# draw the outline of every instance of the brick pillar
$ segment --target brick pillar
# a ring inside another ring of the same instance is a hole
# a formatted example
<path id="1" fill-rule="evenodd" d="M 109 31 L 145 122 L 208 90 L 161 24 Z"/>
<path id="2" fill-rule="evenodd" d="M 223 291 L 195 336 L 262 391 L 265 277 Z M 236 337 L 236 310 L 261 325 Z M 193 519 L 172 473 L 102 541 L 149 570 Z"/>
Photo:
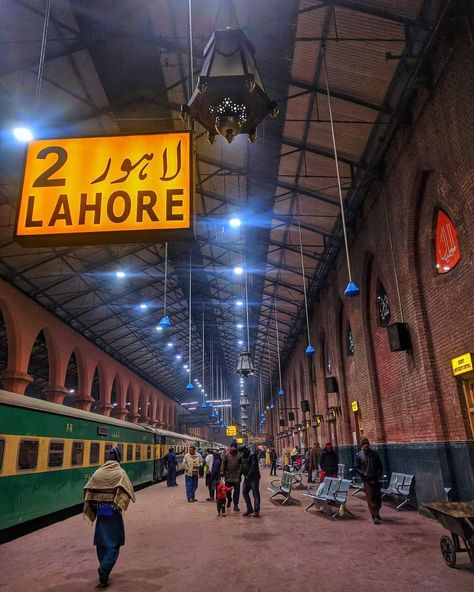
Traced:
<path id="1" fill-rule="evenodd" d="M 47 385 L 43 388 L 43 392 L 49 402 L 59 404 L 63 404 L 64 398 L 68 393 L 68 389 L 63 386 L 55 385 Z"/>
<path id="2" fill-rule="evenodd" d="M 5 370 L 1 376 L 1 381 L 5 390 L 22 395 L 24 395 L 26 389 L 29 384 L 33 382 L 33 378 L 29 375 L 23 372 L 12 370 Z"/>

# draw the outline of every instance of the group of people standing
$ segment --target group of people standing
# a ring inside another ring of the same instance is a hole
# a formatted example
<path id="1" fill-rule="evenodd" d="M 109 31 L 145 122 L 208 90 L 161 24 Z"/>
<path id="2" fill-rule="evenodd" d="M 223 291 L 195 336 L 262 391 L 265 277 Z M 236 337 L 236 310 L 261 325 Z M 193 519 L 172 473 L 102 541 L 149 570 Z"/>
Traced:
<path id="1" fill-rule="evenodd" d="M 256 451 L 252 451 L 246 445 L 238 448 L 237 441 L 233 439 L 227 451 L 222 454 L 216 451 L 206 450 L 206 453 L 198 452 L 194 446 L 190 447 L 189 452 L 185 454 L 183 461 L 187 501 L 191 503 L 197 501 L 195 497 L 201 471 L 205 476 L 208 493 L 207 501 L 216 501 L 218 516 L 225 516 L 228 509 L 233 505 L 233 512 L 240 512 L 239 504 L 242 484 L 242 494 L 247 507 L 242 516 L 260 517 L 260 494 L 259 487 L 260 479 L 259 458 Z M 172 476 L 168 480 L 168 486 L 176 486 L 176 470 L 177 464 L 175 452 L 171 449 L 164 459 L 168 467 L 172 466 Z M 275 455 L 275 469 L 276 467 L 276 453 Z"/>

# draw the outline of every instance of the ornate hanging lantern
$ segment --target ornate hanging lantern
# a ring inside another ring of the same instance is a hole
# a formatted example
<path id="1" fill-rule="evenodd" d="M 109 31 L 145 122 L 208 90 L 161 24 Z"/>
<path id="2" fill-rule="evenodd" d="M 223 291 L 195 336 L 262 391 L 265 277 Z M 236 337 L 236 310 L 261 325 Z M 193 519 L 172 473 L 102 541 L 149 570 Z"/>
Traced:
<path id="1" fill-rule="evenodd" d="M 241 418 L 242 420 L 246 420 L 248 419 L 248 415 L 246 410 L 244 407 L 241 411 Z"/>
<path id="2" fill-rule="evenodd" d="M 204 51 L 204 63 L 194 92 L 188 103 L 181 107 L 182 119 L 190 117 L 199 122 L 208 132 L 208 141 L 213 144 L 217 134 L 223 135 L 230 144 L 239 133 L 247 133 L 249 141 L 254 142 L 256 138 L 256 127 L 269 113 L 275 118 L 278 114 L 278 107 L 267 95 L 255 61 L 255 49 L 244 33 L 239 29 L 215 30 Z"/>
<path id="3" fill-rule="evenodd" d="M 249 401 L 247 395 L 244 394 L 240 396 L 240 407 L 244 408 L 249 406 Z"/>
<path id="4" fill-rule="evenodd" d="M 236 370 L 236 374 L 237 373 L 243 376 L 248 376 L 254 374 L 254 368 L 252 360 L 249 351 L 244 351 L 239 354 L 239 358 Z"/>

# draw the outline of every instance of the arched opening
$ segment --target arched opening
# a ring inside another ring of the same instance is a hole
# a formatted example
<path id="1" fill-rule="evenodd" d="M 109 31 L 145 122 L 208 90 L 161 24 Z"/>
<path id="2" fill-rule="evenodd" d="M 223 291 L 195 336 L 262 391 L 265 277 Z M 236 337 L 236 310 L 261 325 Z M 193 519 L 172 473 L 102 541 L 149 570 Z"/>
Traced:
<path id="1" fill-rule="evenodd" d="M 68 391 L 64 399 L 63 404 L 68 405 L 66 406 L 74 407 L 75 398 L 77 394 L 78 388 L 78 366 L 76 357 L 75 352 L 72 352 L 68 364 L 66 372 L 65 383 L 65 387 Z"/>
<path id="2" fill-rule="evenodd" d="M 115 377 L 112 385 L 111 394 L 111 403 L 112 407 L 111 414 L 110 412 L 111 417 L 119 417 L 118 408 L 118 396 L 117 394 L 118 390 L 117 381 L 117 377 Z"/>
<path id="3" fill-rule="evenodd" d="M 132 398 L 131 387 L 129 386 L 127 390 L 125 406 L 128 412 L 128 414 L 125 419 L 128 421 L 131 421 L 131 414 Z"/>
<path id="4" fill-rule="evenodd" d="M 0 377 L 5 370 L 6 370 L 8 359 L 8 336 L 4 319 L 1 309 L 0 310 Z M 0 387 L 4 388 L 2 384 L 0 378 Z"/>
<path id="5" fill-rule="evenodd" d="M 93 378 L 91 388 L 91 395 L 94 401 L 91 405 L 90 410 L 92 412 L 97 412 L 97 407 L 100 401 L 100 381 L 98 368 L 96 367 Z"/>
<path id="6" fill-rule="evenodd" d="M 27 387 L 25 391 L 25 395 L 31 397 L 39 399 L 46 400 L 46 397 L 43 393 L 43 388 L 49 383 L 49 361 L 48 350 L 44 332 L 40 331 L 34 343 L 31 351 L 27 373 L 34 379 Z"/>
<path id="7" fill-rule="evenodd" d="M 140 394 L 138 401 L 138 407 L 139 423 L 143 423 L 146 422 L 146 415 L 145 402 L 143 394 Z"/>

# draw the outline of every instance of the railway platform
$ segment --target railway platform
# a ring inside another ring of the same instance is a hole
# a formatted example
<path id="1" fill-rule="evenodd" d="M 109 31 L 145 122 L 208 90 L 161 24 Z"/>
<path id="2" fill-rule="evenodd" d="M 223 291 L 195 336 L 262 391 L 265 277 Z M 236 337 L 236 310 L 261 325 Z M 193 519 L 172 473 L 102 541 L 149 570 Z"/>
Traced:
<path id="1" fill-rule="evenodd" d="M 364 497 L 350 496 L 348 506 L 355 517 L 331 520 L 315 511 L 305 512 L 307 502 L 302 489 L 293 493 L 298 503 L 281 506 L 280 501 L 269 501 L 269 472 L 264 468 L 261 484 L 262 505 L 260 518 L 244 517 L 245 506 L 242 499 L 240 515 L 229 509 L 226 519 L 218 518 L 214 503 L 206 501 L 207 491 L 201 479 L 197 493 L 198 502 L 190 504 L 186 502 L 183 477 L 178 478 L 179 487 L 169 489 L 164 482 L 141 490 L 125 516 L 126 542 L 111 576 L 109 589 L 115 592 L 143 591 L 180 592 L 220 592 L 225 589 L 243 592 L 337 592 L 349 589 L 354 592 L 394 591 L 466 592 L 474 588 L 474 574 L 469 568 L 468 557 L 461 557 L 455 570 L 445 566 L 439 551 L 439 539 L 445 533 L 439 524 L 411 510 L 397 512 L 387 504 L 382 509 L 382 525 L 376 526 L 371 522 Z M 0 546 L 0 592 L 89 592 L 97 587 L 97 562 L 92 542 L 94 528 L 78 515 Z"/>

